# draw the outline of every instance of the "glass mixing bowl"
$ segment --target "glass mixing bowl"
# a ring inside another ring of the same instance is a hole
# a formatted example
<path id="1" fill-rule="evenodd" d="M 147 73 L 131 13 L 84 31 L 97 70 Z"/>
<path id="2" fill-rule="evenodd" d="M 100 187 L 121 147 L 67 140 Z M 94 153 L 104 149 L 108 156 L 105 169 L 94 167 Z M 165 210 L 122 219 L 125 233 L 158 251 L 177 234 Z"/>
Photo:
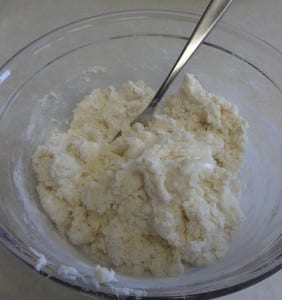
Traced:
<path id="1" fill-rule="evenodd" d="M 24 262 L 42 274 L 88 293 L 108 297 L 118 295 L 122 297 L 138 296 L 146 298 L 214 297 L 230 293 L 258 282 L 281 268 L 282 188 L 282 82 L 282 53 L 258 38 L 222 23 L 217 26 L 186 67 L 182 73 L 190 72 L 195 74 L 206 88 L 225 97 L 239 107 L 242 116 L 249 122 L 247 151 L 241 174 L 243 192 L 241 203 L 246 219 L 242 227 L 233 240 L 226 256 L 210 266 L 187 269 L 184 275 L 174 278 L 157 279 L 149 278 L 136 278 L 118 275 L 117 281 L 111 285 L 94 285 L 92 277 L 92 263 L 77 250 L 60 237 L 52 224 L 41 209 L 36 191 L 36 182 L 31 166 L 31 157 L 37 146 L 45 141 L 53 130 L 66 129 L 76 103 L 80 101 L 96 87 L 118 86 L 128 80 L 143 80 L 155 90 L 160 85 L 192 31 L 198 19 L 197 15 L 163 11 L 133 11 L 114 13 L 80 20 L 57 29 L 36 40 L 14 55 L 0 70 L 0 177 L 0 244 Z M 73 266 L 80 275 L 63 272 L 61 266 Z M 169 91 L 174 90 L 181 85 L 181 74 Z"/>

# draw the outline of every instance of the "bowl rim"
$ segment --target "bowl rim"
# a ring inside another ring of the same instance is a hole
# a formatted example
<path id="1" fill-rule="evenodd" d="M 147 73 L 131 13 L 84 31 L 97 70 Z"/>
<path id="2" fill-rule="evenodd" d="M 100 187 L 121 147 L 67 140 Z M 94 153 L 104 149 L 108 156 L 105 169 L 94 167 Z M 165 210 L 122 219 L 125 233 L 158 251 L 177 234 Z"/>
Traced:
<path id="1" fill-rule="evenodd" d="M 39 36 L 21 48 L 17 51 L 0 66 L 0 74 L 4 68 L 17 56 L 25 50 L 39 41 L 53 33 L 70 26 L 83 22 L 95 19 L 105 18 L 117 16 L 122 16 L 126 14 L 129 14 L 137 16 L 140 15 L 155 15 L 155 16 L 159 15 L 163 17 L 164 15 L 170 16 L 175 15 L 173 16 L 186 17 L 190 16 L 198 18 L 202 17 L 200 14 L 189 12 L 185 12 L 177 10 L 159 9 L 138 9 L 134 10 L 115 10 L 117 11 L 103 13 L 87 17 L 72 21 L 68 23 L 55 28 Z M 262 43 L 266 46 L 272 48 L 277 54 L 282 55 L 282 49 L 281 51 L 273 45 L 267 41 L 256 35 L 246 30 L 242 31 L 237 25 L 230 24 L 224 21 L 220 20 L 217 26 L 223 25 L 230 30 L 237 32 L 247 37 L 256 39 Z"/>
<path id="2" fill-rule="evenodd" d="M 125 17 L 130 15 L 133 19 L 137 17 L 152 18 L 177 17 L 186 20 L 190 17 L 199 18 L 199 14 L 175 10 L 157 9 L 139 9 L 135 10 L 120 10 L 91 16 L 73 21 L 49 31 L 30 42 L 15 53 L 0 66 L 0 87 L 6 78 L 1 80 L 2 73 L 9 64 L 17 57 L 26 50 L 30 48 L 54 33 L 84 22 L 101 20 L 109 18 Z M 5 229 L 0 222 L 0 246 L 9 252 L 26 265 L 30 267 L 33 271 L 51 279 L 56 282 L 88 294 L 112 298 L 112 295 L 97 291 L 90 290 L 86 292 L 82 287 L 74 285 L 61 279 L 54 277 L 44 268 L 41 270 L 36 270 L 37 260 L 37 255 L 32 255 L 32 259 L 27 260 L 25 255 L 18 249 L 13 246 L 16 241 Z M 253 285 L 267 278 L 282 269 L 282 255 L 279 255 L 277 264 L 272 267 L 249 279 L 227 287 L 205 292 L 189 295 L 185 295 L 184 298 L 203 299 L 219 297 L 238 291 Z M 237 26 L 231 25 L 220 20 L 218 27 L 223 27 L 244 37 L 257 41 L 273 51 L 282 59 L 282 52 L 270 43 L 259 37 L 245 30 L 243 31 Z M 152 299 L 156 298 L 145 295 L 137 298 Z M 278 247 L 282 245 L 281 234 L 278 238 Z M 175 296 L 159 296 L 163 299 L 171 299 Z M 126 299 L 132 299 L 132 295 L 123 297 Z M 277 86 L 281 90 L 281 87 Z"/>

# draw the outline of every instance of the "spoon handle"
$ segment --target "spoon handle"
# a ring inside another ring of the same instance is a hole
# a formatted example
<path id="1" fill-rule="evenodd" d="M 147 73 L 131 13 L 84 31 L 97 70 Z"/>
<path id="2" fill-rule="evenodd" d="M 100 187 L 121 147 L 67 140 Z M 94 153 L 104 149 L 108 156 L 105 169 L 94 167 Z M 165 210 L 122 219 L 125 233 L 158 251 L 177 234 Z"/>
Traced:
<path id="1" fill-rule="evenodd" d="M 190 38 L 184 47 L 181 53 L 176 62 L 170 71 L 168 75 L 151 101 L 142 114 L 138 116 L 135 120 L 131 122 L 131 125 L 138 121 L 139 121 L 145 124 L 148 123 L 146 119 L 150 120 L 152 114 L 159 101 L 160 101 L 172 82 L 188 61 L 216 24 L 228 8 L 232 1 L 233 0 L 211 0 L 208 5 L 197 24 Z"/>

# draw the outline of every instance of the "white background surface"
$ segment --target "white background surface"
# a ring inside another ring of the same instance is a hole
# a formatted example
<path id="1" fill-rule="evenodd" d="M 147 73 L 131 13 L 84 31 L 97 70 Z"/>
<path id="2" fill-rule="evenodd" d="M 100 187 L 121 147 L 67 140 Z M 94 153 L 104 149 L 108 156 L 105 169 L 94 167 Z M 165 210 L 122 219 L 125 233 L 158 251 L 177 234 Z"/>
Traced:
<path id="1" fill-rule="evenodd" d="M 102 13 L 118 10 L 137 9 L 169 9 L 201 13 L 207 4 L 208 0 L 84 0 L 0 0 L 0 65 L 21 48 L 39 36 L 57 27 L 78 19 Z M 67 300 L 90 299 L 91 297 L 69 289 L 42 277 L 21 263 L 15 258 L 4 250 L 0 248 L 0 299 L 15 300 L 50 300 L 69 299 Z M 271 44 L 282 52 L 282 0 L 234 0 L 231 9 L 224 18 L 225 23 L 233 24 L 245 31 L 252 33 Z M 282 271 L 248 289 L 220 298 L 226 300 L 254 299 L 259 300 L 269 299 L 278 300 L 282 299 Z"/>

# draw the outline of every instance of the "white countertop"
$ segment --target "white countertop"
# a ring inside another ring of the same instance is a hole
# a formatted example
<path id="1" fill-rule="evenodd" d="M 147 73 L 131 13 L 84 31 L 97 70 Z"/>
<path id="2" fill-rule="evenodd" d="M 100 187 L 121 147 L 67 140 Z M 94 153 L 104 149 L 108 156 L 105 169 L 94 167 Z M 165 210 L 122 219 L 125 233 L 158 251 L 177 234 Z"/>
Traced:
<path id="1" fill-rule="evenodd" d="M 17 51 L 37 37 L 57 27 L 78 19 L 98 14 L 117 10 L 140 9 L 168 9 L 201 13 L 209 0 L 80 0 L 0 0 L 0 65 Z M 0 299 L 15 300 L 31 300 L 66 299 L 70 300 L 87 299 L 91 297 L 69 289 L 41 276 L 27 267 L 10 254 L 0 248 Z M 282 0 L 234 0 L 231 8 L 224 20 L 226 23 L 233 24 L 265 40 L 282 52 Z M 239 292 L 220 298 L 224 300 L 233 300 L 250 299 L 262 300 L 266 299 L 277 300 L 281 299 L 282 291 L 282 271 L 251 287 Z"/>

